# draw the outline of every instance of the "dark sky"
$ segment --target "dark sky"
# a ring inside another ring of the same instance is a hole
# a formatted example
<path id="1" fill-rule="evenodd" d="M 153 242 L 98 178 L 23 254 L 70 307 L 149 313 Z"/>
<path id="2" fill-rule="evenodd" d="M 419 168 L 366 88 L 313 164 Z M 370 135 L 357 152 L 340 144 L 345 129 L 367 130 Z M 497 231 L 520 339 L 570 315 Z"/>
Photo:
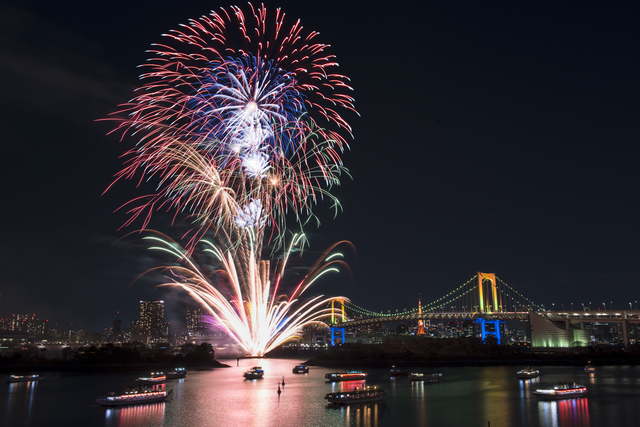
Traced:
<path id="1" fill-rule="evenodd" d="M 321 32 L 320 41 L 330 43 L 344 73 L 351 78 L 360 117 L 346 114 L 356 136 L 343 160 L 354 176 L 337 190 L 345 210 L 334 220 L 321 210 L 322 227 L 308 229 L 312 246 L 300 263 L 315 261 L 314 255 L 339 239 L 353 241 L 358 253 L 348 259 L 354 275 L 318 285 L 314 292 L 345 295 L 364 308 L 387 311 L 415 306 L 418 292 L 430 302 L 465 282 L 478 271 L 492 272 L 538 304 L 605 303 L 621 307 L 639 298 L 637 285 L 640 229 L 638 222 L 640 76 L 640 7 L 636 4 L 612 5 L 605 2 L 548 4 L 513 2 L 395 2 L 296 1 L 268 2 L 267 7 L 281 6 L 290 17 L 301 17 L 304 27 Z M 132 284 L 138 274 L 157 263 L 135 236 L 116 242 L 135 227 L 118 230 L 127 217 L 113 210 L 140 192 L 128 181 L 101 196 L 120 164 L 118 157 L 135 141 L 106 135 L 112 125 L 94 120 L 103 118 L 131 97 L 147 48 L 165 32 L 227 3 L 207 1 L 173 2 L 132 0 L 111 2 L 38 2 L 4 7 L 0 13 L 2 160 L 4 175 L 0 253 L 0 317 L 29 312 L 64 327 L 103 330 L 118 310 L 126 326 L 135 317 L 139 299 L 169 299 L 176 314 L 186 302 L 183 296 L 155 289 L 152 276 Z"/>

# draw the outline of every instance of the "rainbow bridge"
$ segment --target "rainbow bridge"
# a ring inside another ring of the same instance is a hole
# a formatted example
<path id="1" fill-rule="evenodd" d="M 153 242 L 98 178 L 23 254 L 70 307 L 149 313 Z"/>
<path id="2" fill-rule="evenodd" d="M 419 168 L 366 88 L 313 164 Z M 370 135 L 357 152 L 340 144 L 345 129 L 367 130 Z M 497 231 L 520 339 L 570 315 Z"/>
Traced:
<path id="1" fill-rule="evenodd" d="M 433 302 L 424 305 L 418 299 L 418 307 L 400 312 L 376 312 L 365 309 L 350 302 L 335 300 L 337 307 L 332 303 L 334 314 L 329 322 L 332 332 L 332 345 L 335 344 L 336 331 L 341 335 L 342 342 L 345 342 L 345 330 L 359 326 L 383 323 L 416 321 L 418 325 L 417 335 L 425 334 L 424 321 L 441 321 L 470 320 L 480 325 L 483 340 L 492 334 L 501 344 L 500 323 L 509 320 L 528 321 L 530 330 L 531 347 L 540 347 L 569 348 L 590 343 L 590 336 L 584 326 L 589 323 L 617 323 L 622 325 L 625 348 L 629 346 L 628 324 L 640 324 L 640 310 L 631 310 L 587 311 L 586 307 L 576 311 L 547 311 L 543 306 L 537 305 L 492 273 L 479 272 L 462 285 Z"/>

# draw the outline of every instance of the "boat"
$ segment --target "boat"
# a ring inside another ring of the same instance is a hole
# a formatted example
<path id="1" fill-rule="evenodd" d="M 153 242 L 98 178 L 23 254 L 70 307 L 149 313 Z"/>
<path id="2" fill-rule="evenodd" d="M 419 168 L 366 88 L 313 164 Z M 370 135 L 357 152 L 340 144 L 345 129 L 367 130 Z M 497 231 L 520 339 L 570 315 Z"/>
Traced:
<path id="1" fill-rule="evenodd" d="M 590 373 L 595 373 L 597 370 L 594 364 L 589 363 L 584 367 L 585 372 Z"/>
<path id="2" fill-rule="evenodd" d="M 541 397 L 552 398 L 572 398 L 579 397 L 587 393 L 587 388 L 583 385 L 579 384 L 576 382 L 560 382 L 553 387 L 553 389 L 538 389 L 532 393 Z"/>
<path id="3" fill-rule="evenodd" d="M 338 381 L 342 381 L 363 380 L 369 375 L 359 370 L 348 370 L 344 372 L 331 373 L 325 374 L 325 378 L 329 379 L 329 381 L 337 382 Z"/>
<path id="4" fill-rule="evenodd" d="M 397 369 L 394 365 L 390 371 L 390 375 L 393 377 L 397 376 L 408 375 L 408 371 L 403 369 Z"/>
<path id="5" fill-rule="evenodd" d="M 264 371 L 262 367 L 256 366 L 257 367 L 252 367 L 251 370 L 245 372 L 244 375 L 245 379 L 262 379 L 264 375 Z"/>
<path id="6" fill-rule="evenodd" d="M 307 373 L 309 372 L 309 368 L 308 366 L 304 364 L 300 364 L 295 366 L 292 371 L 294 373 Z"/>
<path id="7" fill-rule="evenodd" d="M 153 390 L 143 386 L 141 387 L 135 387 L 125 390 L 125 393 L 121 394 L 111 393 L 107 396 L 102 396 L 95 400 L 97 403 L 104 406 L 118 406 L 142 404 L 158 402 L 164 401 L 172 394 L 172 390 L 168 391 L 164 390 Z"/>
<path id="8" fill-rule="evenodd" d="M 44 377 L 37 374 L 33 374 L 35 375 L 10 375 L 7 381 L 10 383 L 21 382 L 38 381 L 42 379 Z"/>
<path id="9" fill-rule="evenodd" d="M 147 385 L 149 385 L 160 384 L 165 382 L 167 378 L 162 372 L 154 373 L 153 372 L 148 376 L 136 378 L 138 379 L 134 380 L 140 384 Z"/>
<path id="10" fill-rule="evenodd" d="M 523 369 L 517 372 L 518 379 L 519 378 L 535 378 L 539 376 L 540 375 L 539 370 L 531 368 L 532 367 L 524 367 Z"/>
<path id="11" fill-rule="evenodd" d="M 442 373 L 410 373 L 408 378 L 412 381 L 418 381 L 435 382 L 439 381 L 442 376 Z"/>
<path id="12" fill-rule="evenodd" d="M 386 392 L 377 386 L 367 386 L 363 387 L 356 387 L 351 391 L 344 391 L 329 393 L 325 395 L 325 399 L 334 404 L 342 404 L 359 403 L 380 401 L 386 396 Z"/>
<path id="13" fill-rule="evenodd" d="M 168 379 L 174 379 L 185 378 L 188 371 L 184 368 L 177 368 L 171 371 L 170 371 L 165 374 L 167 380 Z"/>

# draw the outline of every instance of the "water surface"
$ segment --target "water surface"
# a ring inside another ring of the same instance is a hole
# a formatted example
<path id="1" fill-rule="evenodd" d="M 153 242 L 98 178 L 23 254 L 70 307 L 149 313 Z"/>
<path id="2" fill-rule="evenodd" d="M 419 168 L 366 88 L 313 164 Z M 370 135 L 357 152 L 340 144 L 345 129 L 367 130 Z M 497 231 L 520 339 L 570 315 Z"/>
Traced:
<path id="1" fill-rule="evenodd" d="M 150 372 L 96 373 L 89 374 L 45 372 L 43 381 L 24 383 L 0 383 L 0 425 L 7 427 L 24 427 L 52 425 L 121 427 L 288 426 L 382 426 L 413 425 L 440 427 L 502 426 L 589 427 L 635 425 L 640 417 L 640 367 L 632 366 L 599 367 L 596 374 L 586 374 L 581 367 L 539 367 L 543 375 L 536 379 L 522 380 L 515 378 L 519 366 L 437 368 L 444 375 L 439 383 L 410 382 L 406 376 L 391 378 L 388 369 L 368 369 L 369 374 L 366 384 L 378 384 L 388 391 L 383 402 L 342 406 L 329 404 L 323 399 L 326 393 L 364 384 L 360 382 L 327 383 L 324 376 L 335 369 L 311 367 L 309 374 L 292 374 L 293 365 L 304 361 L 293 359 L 242 359 L 238 368 L 234 359 L 222 362 L 232 367 L 200 371 L 190 371 L 185 379 L 167 381 L 166 388 L 174 391 L 169 402 L 117 408 L 105 408 L 94 402 L 97 397 L 111 391 L 123 391 L 138 376 Z M 584 398 L 554 401 L 542 401 L 530 393 L 535 389 L 550 386 L 557 381 L 580 381 L 589 388 L 589 394 Z M 264 379 L 249 381 L 243 379 L 242 372 L 259 363 L 266 371 Z M 433 369 L 410 368 L 414 371 L 433 372 Z M 276 393 L 280 384 L 281 394 Z"/>

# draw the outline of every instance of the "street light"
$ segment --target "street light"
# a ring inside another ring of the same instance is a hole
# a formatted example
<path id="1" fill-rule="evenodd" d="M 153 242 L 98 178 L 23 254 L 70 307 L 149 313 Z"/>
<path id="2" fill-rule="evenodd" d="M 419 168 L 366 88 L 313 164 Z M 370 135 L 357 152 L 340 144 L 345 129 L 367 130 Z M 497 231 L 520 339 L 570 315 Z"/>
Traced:
<path id="1" fill-rule="evenodd" d="M 606 305 L 603 301 L 604 311 L 606 311 Z"/>

